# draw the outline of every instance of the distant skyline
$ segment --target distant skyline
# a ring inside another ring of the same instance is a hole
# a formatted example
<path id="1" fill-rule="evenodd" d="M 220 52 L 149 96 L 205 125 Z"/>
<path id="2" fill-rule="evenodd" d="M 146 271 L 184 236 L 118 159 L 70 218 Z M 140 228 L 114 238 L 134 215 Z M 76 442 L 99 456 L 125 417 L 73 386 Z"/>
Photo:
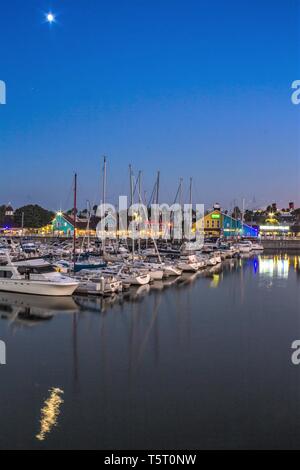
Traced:
<path id="1" fill-rule="evenodd" d="M 290 200 L 300 207 L 299 135 L 300 107 L 291 104 L 291 83 L 300 77 L 299 31 L 300 9 L 298 0 L 263 0 L 225 1 L 133 0 L 129 1 L 71 0 L 45 2 L 41 0 L 3 0 L 1 4 L 0 27 L 0 77 L 7 85 L 7 104 L 0 106 L 0 203 L 12 203 L 15 207 L 35 202 L 51 210 L 67 209 L 72 206 L 71 188 L 74 171 L 78 173 L 79 206 L 84 208 L 87 198 L 93 204 L 100 203 L 102 155 L 108 155 L 108 200 L 114 203 L 119 194 L 129 194 L 128 163 L 132 164 L 136 173 L 143 171 L 144 189 L 150 197 L 157 170 L 161 170 L 161 199 L 166 202 L 173 202 L 181 176 L 185 182 L 184 194 L 187 203 L 189 176 L 194 178 L 194 201 L 209 206 L 216 202 L 227 208 L 246 200 L 246 207 L 262 206 L 274 202 L 285 208 Z M 50 24 L 45 21 L 50 11 L 56 20 Z"/>

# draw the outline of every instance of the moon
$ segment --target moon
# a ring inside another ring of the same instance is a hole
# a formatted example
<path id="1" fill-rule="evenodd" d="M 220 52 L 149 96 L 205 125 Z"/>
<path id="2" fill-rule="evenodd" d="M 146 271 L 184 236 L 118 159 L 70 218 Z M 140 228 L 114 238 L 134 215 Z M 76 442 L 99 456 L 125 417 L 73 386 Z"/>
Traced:
<path id="1" fill-rule="evenodd" d="M 55 18 L 54 14 L 49 12 L 49 13 L 46 14 L 46 18 L 47 22 L 51 24 L 51 23 L 55 22 Z"/>

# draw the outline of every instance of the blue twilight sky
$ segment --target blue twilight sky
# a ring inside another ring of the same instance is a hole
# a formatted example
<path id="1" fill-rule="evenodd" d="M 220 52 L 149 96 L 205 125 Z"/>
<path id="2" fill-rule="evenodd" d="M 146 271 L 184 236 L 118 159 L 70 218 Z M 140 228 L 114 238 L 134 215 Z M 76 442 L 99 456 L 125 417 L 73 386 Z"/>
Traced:
<path id="1" fill-rule="evenodd" d="M 7 106 L 0 106 L 0 203 L 12 202 L 15 206 L 35 202 L 52 209 L 71 207 L 72 174 L 77 170 L 79 179 L 79 199 L 82 206 L 88 198 L 93 204 L 100 200 L 100 158 L 105 153 L 109 158 L 108 196 L 113 202 L 118 194 L 128 192 L 128 163 L 143 171 L 144 189 L 150 196 L 157 169 L 161 170 L 161 198 L 168 202 L 174 199 L 180 177 L 185 178 L 185 195 L 190 175 L 194 178 L 194 200 L 211 205 L 215 200 L 228 207 L 245 197 L 248 205 L 257 206 L 274 201 L 285 207 L 290 199 L 300 204 L 299 179 L 299 140 L 300 108 L 291 104 L 291 82 L 300 78 L 299 61 L 299 0 L 117 0 L 0 0 L 0 79 L 7 83 Z M 56 15 L 57 23 L 50 25 L 44 21 L 45 13 L 50 11 Z"/>

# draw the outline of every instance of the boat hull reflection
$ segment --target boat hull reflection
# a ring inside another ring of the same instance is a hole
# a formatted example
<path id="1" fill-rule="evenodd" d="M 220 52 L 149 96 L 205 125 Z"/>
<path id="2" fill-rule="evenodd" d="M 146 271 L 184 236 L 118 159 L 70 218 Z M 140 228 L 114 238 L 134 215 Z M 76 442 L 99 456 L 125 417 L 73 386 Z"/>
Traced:
<path id="1" fill-rule="evenodd" d="M 43 297 L 36 295 L 24 294 L 20 294 L 0 292 L 0 316 L 9 320 L 15 323 L 21 323 L 29 325 L 33 325 L 42 321 L 51 320 L 56 314 L 65 312 L 74 313 L 78 310 L 78 306 L 72 297 Z"/>

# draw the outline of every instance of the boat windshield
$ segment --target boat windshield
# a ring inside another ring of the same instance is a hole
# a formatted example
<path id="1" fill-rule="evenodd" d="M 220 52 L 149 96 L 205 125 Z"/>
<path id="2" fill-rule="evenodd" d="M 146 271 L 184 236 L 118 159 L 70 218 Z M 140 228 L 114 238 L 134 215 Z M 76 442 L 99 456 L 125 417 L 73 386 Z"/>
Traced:
<path id="1" fill-rule="evenodd" d="M 22 274 L 28 273 L 33 274 L 46 274 L 56 272 L 55 268 L 54 267 L 50 265 L 45 265 L 47 266 L 38 266 L 34 267 L 30 266 L 22 266 L 18 268 L 19 273 Z"/>

